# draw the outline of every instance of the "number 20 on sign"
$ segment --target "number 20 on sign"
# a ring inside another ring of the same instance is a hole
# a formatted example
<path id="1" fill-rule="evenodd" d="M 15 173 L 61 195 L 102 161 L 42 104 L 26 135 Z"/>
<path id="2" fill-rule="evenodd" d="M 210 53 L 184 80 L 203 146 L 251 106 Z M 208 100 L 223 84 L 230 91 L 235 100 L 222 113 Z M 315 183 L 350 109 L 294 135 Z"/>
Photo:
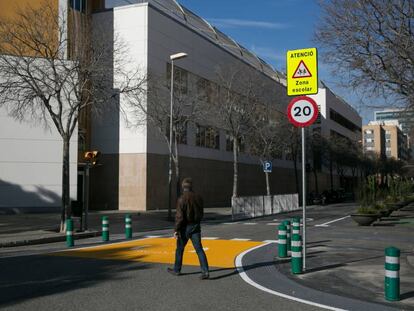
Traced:
<path id="1" fill-rule="evenodd" d="M 312 98 L 305 96 L 299 96 L 290 101 L 287 110 L 287 115 L 290 122 L 297 127 L 305 127 L 309 126 L 314 123 L 318 116 L 318 107 L 316 103 Z"/>

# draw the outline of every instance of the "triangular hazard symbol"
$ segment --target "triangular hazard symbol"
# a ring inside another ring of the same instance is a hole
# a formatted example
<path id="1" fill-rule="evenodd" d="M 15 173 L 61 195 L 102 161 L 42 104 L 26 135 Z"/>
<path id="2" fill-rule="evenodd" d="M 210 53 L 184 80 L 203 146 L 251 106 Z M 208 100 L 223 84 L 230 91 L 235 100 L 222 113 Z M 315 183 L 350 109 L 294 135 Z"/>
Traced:
<path id="1" fill-rule="evenodd" d="M 303 60 L 301 60 L 297 68 L 294 73 L 292 78 L 305 78 L 312 77 L 312 75 L 309 70 L 305 64 Z"/>

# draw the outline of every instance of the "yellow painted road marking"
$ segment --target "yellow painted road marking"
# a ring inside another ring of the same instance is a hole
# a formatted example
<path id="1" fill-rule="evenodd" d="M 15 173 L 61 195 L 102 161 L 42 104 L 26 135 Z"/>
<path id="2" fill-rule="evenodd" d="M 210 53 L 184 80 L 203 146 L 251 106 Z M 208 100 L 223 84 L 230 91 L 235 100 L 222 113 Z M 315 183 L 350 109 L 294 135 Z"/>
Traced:
<path id="1" fill-rule="evenodd" d="M 175 257 L 176 240 L 172 238 L 149 238 L 147 239 L 137 240 L 125 242 L 71 250 L 53 253 L 54 256 L 64 256 L 115 260 L 123 260 L 158 263 L 173 264 Z M 209 265 L 213 267 L 230 268 L 235 268 L 235 257 L 246 250 L 264 244 L 263 242 L 251 241 L 223 240 L 203 240 L 203 245 L 208 259 Z M 190 240 L 185 250 L 183 264 L 186 265 L 199 266 L 199 260 Z"/>

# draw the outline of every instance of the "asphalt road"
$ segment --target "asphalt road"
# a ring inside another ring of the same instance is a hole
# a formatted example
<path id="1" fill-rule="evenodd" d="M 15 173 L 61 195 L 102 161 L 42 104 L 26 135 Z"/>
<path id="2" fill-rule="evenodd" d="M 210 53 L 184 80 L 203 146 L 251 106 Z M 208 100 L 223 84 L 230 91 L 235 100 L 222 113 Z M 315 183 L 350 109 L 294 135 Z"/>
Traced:
<path id="1" fill-rule="evenodd" d="M 46 245 L 31 246 L 0 250 L 0 309 L 5 310 L 123 310 L 292 310 L 321 310 L 321 308 L 276 296 L 250 285 L 243 280 L 235 268 L 211 268 L 211 280 L 199 281 L 199 267 L 187 266 L 183 268 L 184 276 L 174 277 L 166 272 L 167 264 L 133 261 L 54 256 L 46 254 L 52 251 L 65 250 L 63 242 Z M 332 280 L 331 275 L 332 269 L 322 270 L 321 263 L 327 267 L 337 260 L 343 260 L 347 255 L 341 254 L 341 258 L 331 259 L 325 252 L 335 244 L 347 250 L 354 248 L 374 248 L 379 257 L 384 245 L 392 244 L 398 236 L 398 246 L 404 251 L 412 251 L 413 238 L 406 234 L 406 230 L 412 230 L 410 223 L 404 224 L 401 232 L 394 227 L 377 227 L 363 228 L 355 227 L 349 218 L 339 219 L 349 214 L 355 207 L 348 205 L 325 207 L 309 211 L 308 234 L 310 249 L 309 268 L 316 273 L 290 278 L 304 286 L 315 287 L 310 275 L 314 276 L 318 284 L 317 289 L 330 292 L 332 295 L 344 293 L 351 297 L 355 295 L 362 299 L 385 304 L 381 299 L 381 294 L 367 290 L 360 295 L 349 289 L 349 284 L 337 284 L 338 280 Z M 277 224 L 285 218 L 293 214 L 281 215 L 234 223 L 212 224 L 203 226 L 203 236 L 227 240 L 236 239 L 250 239 L 254 241 L 277 240 Z M 270 269 L 275 267 L 275 262 L 271 260 L 260 260 L 259 264 L 250 266 L 248 274 L 253 277 L 252 273 L 261 269 L 269 274 Z M 98 238 L 77 241 L 77 246 L 102 244 Z M 170 229 L 150 233 L 154 235 L 171 235 Z M 412 310 L 412 304 L 398 304 L 397 308 Z M 289 267 L 277 264 L 277 269 L 282 272 Z M 314 260 L 319 251 L 324 260 L 320 261 Z M 404 286 L 402 289 L 409 301 L 411 296 Z M 113 235 L 111 239 L 122 238 L 122 235 Z M 323 226 L 315 226 L 328 223 L 334 220 L 338 220 Z M 353 265 L 347 265 L 346 269 L 352 269 Z M 136 239 L 143 236 L 135 234 Z M 274 250 L 276 255 L 276 243 Z"/>

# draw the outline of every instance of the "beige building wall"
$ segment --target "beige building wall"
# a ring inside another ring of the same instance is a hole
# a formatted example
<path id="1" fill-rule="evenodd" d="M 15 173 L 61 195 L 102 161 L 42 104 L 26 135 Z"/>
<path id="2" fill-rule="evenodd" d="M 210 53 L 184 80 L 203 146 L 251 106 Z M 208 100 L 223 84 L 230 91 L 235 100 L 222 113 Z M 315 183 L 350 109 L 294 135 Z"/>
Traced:
<path id="1" fill-rule="evenodd" d="M 400 158 L 399 157 L 398 150 L 398 128 L 395 126 L 383 126 L 383 128 L 385 132 L 385 153 L 387 157 L 392 157 L 396 159 Z"/>
<path id="2" fill-rule="evenodd" d="M 363 145 L 365 153 L 374 152 L 378 156 L 403 160 L 407 160 L 408 154 L 408 144 L 407 139 L 397 125 L 370 124 L 363 127 Z M 369 134 L 368 131 L 372 131 L 373 134 Z M 372 137 L 373 142 L 369 141 Z"/>
<path id="3" fill-rule="evenodd" d="M 363 136 L 362 143 L 363 141 L 363 149 L 365 153 L 373 153 L 377 155 L 378 156 L 385 155 L 384 144 L 384 131 L 380 125 L 365 125 L 362 130 Z"/>

